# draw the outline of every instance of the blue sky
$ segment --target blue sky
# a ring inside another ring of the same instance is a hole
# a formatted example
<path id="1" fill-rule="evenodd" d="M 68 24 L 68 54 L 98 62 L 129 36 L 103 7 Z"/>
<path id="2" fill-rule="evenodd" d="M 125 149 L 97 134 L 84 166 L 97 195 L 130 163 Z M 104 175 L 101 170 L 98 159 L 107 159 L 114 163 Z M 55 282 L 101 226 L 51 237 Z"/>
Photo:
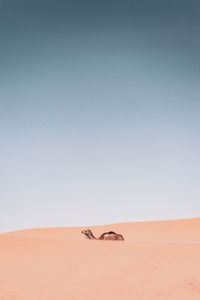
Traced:
<path id="1" fill-rule="evenodd" d="M 5 231 L 23 228 L 49 226 L 72 226 L 143 220 L 182 218 L 200 216 L 200 190 L 199 186 L 200 164 L 199 152 L 200 148 L 199 134 L 200 124 L 199 73 L 200 69 L 199 6 L 198 1 L 127 1 L 51 1 L 10 1 L 1 1 L 0 8 L 0 131 L 1 138 L 0 157 L 0 178 L 2 186 L 0 190 L 0 231 Z"/>

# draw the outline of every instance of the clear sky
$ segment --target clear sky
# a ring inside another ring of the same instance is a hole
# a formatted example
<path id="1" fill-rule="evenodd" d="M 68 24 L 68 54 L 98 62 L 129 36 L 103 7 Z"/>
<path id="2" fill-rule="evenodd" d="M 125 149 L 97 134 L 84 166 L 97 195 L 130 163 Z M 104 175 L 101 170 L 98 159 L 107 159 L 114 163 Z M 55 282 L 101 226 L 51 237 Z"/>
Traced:
<path id="1" fill-rule="evenodd" d="M 181 218 L 200 216 L 200 33 L 200 1 L 167 0 L 74 0 L 0 0 L 0 232 L 31 227 L 88 225 L 130 221 Z"/>

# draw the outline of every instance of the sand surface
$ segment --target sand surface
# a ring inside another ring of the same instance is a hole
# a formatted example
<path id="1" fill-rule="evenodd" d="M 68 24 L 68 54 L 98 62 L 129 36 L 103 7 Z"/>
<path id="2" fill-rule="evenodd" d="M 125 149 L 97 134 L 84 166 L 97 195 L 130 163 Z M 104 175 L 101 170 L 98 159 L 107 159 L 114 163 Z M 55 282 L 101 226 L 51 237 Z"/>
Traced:
<path id="1" fill-rule="evenodd" d="M 52 300 L 93 300 L 97 299 L 108 300 L 152 300 L 162 299 L 185 300 L 200 300 L 200 218 L 184 220 L 151 222 L 125 223 L 103 226 L 90 227 L 96 236 L 106 231 L 113 230 L 125 236 L 125 242 L 107 241 L 96 241 L 86 240 L 80 232 L 85 227 L 61 228 L 40 228 L 2 234 L 0 236 L 0 300 L 29 300 L 33 299 Z"/>

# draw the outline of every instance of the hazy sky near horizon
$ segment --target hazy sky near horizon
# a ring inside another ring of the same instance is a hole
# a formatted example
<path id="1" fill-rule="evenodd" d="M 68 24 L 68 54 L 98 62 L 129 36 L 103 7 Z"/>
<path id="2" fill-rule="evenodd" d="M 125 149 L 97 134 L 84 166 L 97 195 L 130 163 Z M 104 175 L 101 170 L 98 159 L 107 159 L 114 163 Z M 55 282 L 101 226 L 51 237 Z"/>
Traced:
<path id="1" fill-rule="evenodd" d="M 200 216 L 200 84 L 200 2 L 192 0 L 108 0 L 77 0 L 73 1 L 61 0 L 0 0 L 0 183 L 0 232 L 30 227 L 91 225 L 130 221 L 195 217 Z"/>

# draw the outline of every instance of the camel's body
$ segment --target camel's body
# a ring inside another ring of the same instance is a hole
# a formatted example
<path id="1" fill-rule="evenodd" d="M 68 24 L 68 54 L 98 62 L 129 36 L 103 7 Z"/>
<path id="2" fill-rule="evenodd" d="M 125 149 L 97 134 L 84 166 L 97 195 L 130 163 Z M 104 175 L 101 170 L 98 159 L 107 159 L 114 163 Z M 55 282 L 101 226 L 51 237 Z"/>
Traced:
<path id="1" fill-rule="evenodd" d="M 124 241 L 124 239 L 122 235 L 120 234 L 118 234 L 112 231 L 103 233 L 99 238 L 97 238 L 95 237 L 90 229 L 86 230 L 82 230 L 84 231 L 80 232 L 84 234 L 86 238 L 93 240 L 113 240 Z"/>

